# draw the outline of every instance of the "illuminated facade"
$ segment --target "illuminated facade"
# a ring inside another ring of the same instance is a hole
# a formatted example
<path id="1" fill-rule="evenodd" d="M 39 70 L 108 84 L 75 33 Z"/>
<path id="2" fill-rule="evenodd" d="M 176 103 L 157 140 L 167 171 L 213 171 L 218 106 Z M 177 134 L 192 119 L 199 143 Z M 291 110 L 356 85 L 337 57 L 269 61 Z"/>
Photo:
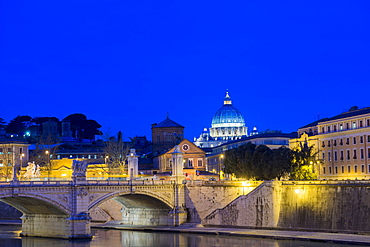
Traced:
<path id="1" fill-rule="evenodd" d="M 240 111 L 235 107 L 233 106 L 231 98 L 227 91 L 225 96 L 223 106 L 217 110 L 212 120 L 211 128 L 209 130 L 205 129 L 201 134 L 199 138 L 194 138 L 194 144 L 198 146 L 203 148 L 210 147 L 214 147 L 233 140 L 237 140 L 242 138 L 248 136 L 248 128 L 246 127 L 244 118 Z"/>
<path id="2" fill-rule="evenodd" d="M 356 108 L 333 117 L 320 120 L 310 125 L 303 127 L 297 131 L 301 134 L 306 133 L 310 144 L 314 144 L 320 161 L 320 165 L 317 170 L 319 179 L 370 179 L 370 108 L 356 109 Z M 295 139 L 290 141 L 292 145 L 300 140 Z"/>
<path id="3" fill-rule="evenodd" d="M 184 172 L 190 175 L 194 178 L 196 174 L 196 171 L 206 171 L 206 165 L 205 152 L 201 149 L 196 146 L 191 142 L 185 139 L 179 143 L 180 150 L 183 154 Z M 172 154 L 175 147 L 174 147 L 167 152 L 154 158 L 154 163 L 156 167 L 159 167 L 159 172 L 161 173 L 166 172 L 170 172 L 172 169 Z"/>
<path id="4" fill-rule="evenodd" d="M 12 178 L 13 174 L 13 167 L 15 166 L 17 171 L 18 171 L 27 164 L 29 157 L 29 153 L 28 148 L 29 144 L 27 142 L 11 140 L 0 141 L 0 180 L 8 180 Z"/>

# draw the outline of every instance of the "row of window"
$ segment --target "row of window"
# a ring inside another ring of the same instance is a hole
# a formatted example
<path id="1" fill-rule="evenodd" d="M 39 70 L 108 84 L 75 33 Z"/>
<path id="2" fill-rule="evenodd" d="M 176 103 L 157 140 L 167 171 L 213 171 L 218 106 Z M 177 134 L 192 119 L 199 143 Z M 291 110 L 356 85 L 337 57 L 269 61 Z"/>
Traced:
<path id="1" fill-rule="evenodd" d="M 323 174 L 327 174 L 325 173 L 328 172 L 328 174 L 338 174 L 340 172 L 342 174 L 346 173 L 347 174 L 352 172 L 351 167 L 352 166 L 347 166 L 347 169 L 345 169 L 345 166 L 341 166 L 339 170 L 338 166 L 336 166 L 335 166 L 333 171 L 332 168 L 333 167 L 328 167 L 328 171 L 325 166 L 324 168 L 323 166 Z M 366 173 L 365 169 L 365 165 L 361 165 L 360 168 L 361 171 L 360 172 L 357 165 L 354 165 L 353 173 L 357 173 L 361 172 L 362 173 Z M 370 164 L 368 167 L 368 171 L 370 171 Z"/>
<path id="2" fill-rule="evenodd" d="M 321 133 L 326 133 L 339 131 L 346 130 L 355 129 L 357 128 L 370 127 L 370 119 L 366 119 L 366 126 L 365 125 L 365 121 L 363 120 L 354 121 L 350 122 L 336 124 L 324 126 L 321 127 Z"/>
<path id="3" fill-rule="evenodd" d="M 327 152 L 327 156 L 326 158 L 326 153 L 324 152 L 322 152 L 322 160 L 325 162 L 327 157 L 327 160 L 328 161 L 332 161 L 332 159 L 335 161 L 341 160 L 339 161 L 348 160 L 352 160 L 350 159 L 357 160 L 358 158 L 360 159 L 364 159 L 365 157 L 365 153 L 364 149 L 360 149 L 360 151 L 358 155 L 357 149 L 353 149 L 352 152 L 349 149 L 347 150 L 333 151 L 333 158 L 332 156 L 332 152 L 330 151 Z M 368 148 L 367 157 L 368 158 L 370 159 L 370 148 Z M 359 154 L 359 158 L 358 156 Z"/>
<path id="4" fill-rule="evenodd" d="M 358 142 L 357 142 L 358 140 L 361 145 L 362 144 L 364 143 L 364 136 L 358 136 L 360 137 L 346 138 L 335 140 L 322 141 L 322 147 L 331 147 L 331 145 L 336 146 L 338 145 L 343 146 L 345 143 L 345 145 L 349 145 L 351 144 L 356 145 Z M 369 142 L 370 144 L 370 135 L 368 135 L 367 138 L 367 142 Z"/>
<path id="5" fill-rule="evenodd" d="M 185 159 L 183 163 L 183 166 L 187 168 L 193 168 L 193 159 Z M 199 167 L 203 167 L 203 160 L 201 159 L 197 159 L 197 166 Z M 172 167 L 172 159 L 169 159 L 169 167 Z"/>

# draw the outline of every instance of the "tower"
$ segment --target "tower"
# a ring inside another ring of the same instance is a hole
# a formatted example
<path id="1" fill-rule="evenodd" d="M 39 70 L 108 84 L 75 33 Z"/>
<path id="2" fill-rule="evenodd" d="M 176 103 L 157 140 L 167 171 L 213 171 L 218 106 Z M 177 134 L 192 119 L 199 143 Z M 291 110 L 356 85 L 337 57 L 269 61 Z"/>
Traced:
<path id="1" fill-rule="evenodd" d="M 177 123 L 172 120 L 167 116 L 165 120 L 157 124 L 152 124 L 152 137 L 153 151 L 153 155 L 155 156 L 161 153 L 165 152 L 169 150 L 173 147 L 181 142 L 184 138 L 184 127 Z"/>

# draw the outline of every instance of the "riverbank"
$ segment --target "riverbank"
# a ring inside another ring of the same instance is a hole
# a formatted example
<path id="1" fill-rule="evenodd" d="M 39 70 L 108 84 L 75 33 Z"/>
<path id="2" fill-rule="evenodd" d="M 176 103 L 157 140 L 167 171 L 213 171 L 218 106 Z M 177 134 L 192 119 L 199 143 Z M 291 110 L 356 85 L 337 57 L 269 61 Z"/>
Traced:
<path id="1" fill-rule="evenodd" d="M 289 240 L 306 241 L 357 245 L 363 245 L 370 246 L 370 234 L 365 234 L 318 232 L 300 230 L 302 231 L 282 230 L 252 229 L 230 228 L 206 227 L 201 227 L 194 225 L 187 225 L 176 227 L 156 226 L 145 226 L 123 225 L 118 224 L 121 221 L 111 221 L 103 224 L 99 223 L 92 223 L 90 227 L 100 229 L 110 229 L 153 232 L 164 232 L 185 233 L 198 234 L 217 235 L 230 236 L 271 239 L 282 240 Z M 0 225 L 21 225 L 21 220 L 1 220 Z"/>
<path id="2" fill-rule="evenodd" d="M 342 244 L 363 245 L 370 246 L 370 235 L 358 234 L 336 233 L 305 231 L 277 230 L 250 229 L 230 228 L 204 227 L 189 226 L 169 227 L 157 226 L 159 227 L 146 226 L 120 225 L 117 220 L 102 224 L 93 224 L 92 228 L 125 230 L 146 231 L 169 232 L 182 233 L 205 234 L 218 235 L 242 237 L 265 238 L 281 240 L 295 240 L 304 241 L 325 242 Z"/>

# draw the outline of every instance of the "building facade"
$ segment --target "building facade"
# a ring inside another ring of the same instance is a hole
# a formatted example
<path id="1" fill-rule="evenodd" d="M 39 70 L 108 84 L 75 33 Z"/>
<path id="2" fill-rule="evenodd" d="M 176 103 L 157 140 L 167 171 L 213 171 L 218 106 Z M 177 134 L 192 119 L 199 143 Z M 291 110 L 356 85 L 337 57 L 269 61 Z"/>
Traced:
<path id="1" fill-rule="evenodd" d="M 317 154 L 320 164 L 317 170 L 319 179 L 370 179 L 370 108 L 356 109 L 356 108 L 349 111 L 330 118 L 323 119 L 315 122 L 307 129 L 307 125 L 297 131 L 301 134 L 306 133 L 310 145 L 315 145 Z M 291 146 L 300 141 L 298 140 L 291 140 Z M 309 129 L 313 130 L 310 133 Z"/>
<path id="2" fill-rule="evenodd" d="M 2 140 L 0 143 L 0 180 L 8 180 L 12 179 L 13 175 L 13 170 L 15 167 L 18 172 L 22 167 L 26 166 L 29 159 L 29 153 L 28 148 L 29 144 L 27 142 L 15 140 Z"/>
<path id="3" fill-rule="evenodd" d="M 196 175 L 197 171 L 207 171 L 207 166 L 206 162 L 205 153 L 203 150 L 196 146 L 191 142 L 185 139 L 179 143 L 180 150 L 183 154 L 183 164 L 184 172 L 187 176 L 191 176 L 194 178 Z M 173 163 L 172 156 L 173 151 L 174 153 L 175 146 L 173 148 L 166 152 L 154 158 L 154 164 L 159 167 L 159 173 L 171 172 Z"/>

